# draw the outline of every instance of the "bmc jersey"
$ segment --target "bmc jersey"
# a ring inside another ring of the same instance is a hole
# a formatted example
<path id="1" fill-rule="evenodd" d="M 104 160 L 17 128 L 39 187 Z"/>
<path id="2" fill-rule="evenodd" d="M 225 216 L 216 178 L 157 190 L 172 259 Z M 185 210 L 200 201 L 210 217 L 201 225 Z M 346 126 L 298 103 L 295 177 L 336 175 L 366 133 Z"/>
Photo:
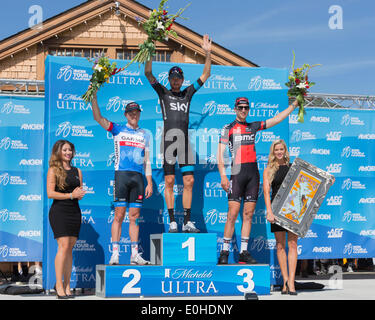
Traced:
<path id="1" fill-rule="evenodd" d="M 183 130 L 183 134 L 187 133 L 189 121 L 190 104 L 192 97 L 196 91 L 200 89 L 203 84 L 199 78 L 195 83 L 189 86 L 179 93 L 173 92 L 169 90 L 158 82 L 153 83 L 151 84 L 154 89 L 157 93 L 159 97 L 162 112 L 164 123 L 164 131 L 177 128 Z"/>
<path id="2" fill-rule="evenodd" d="M 145 150 L 148 150 L 150 137 L 144 130 L 140 128 L 134 129 L 127 125 L 119 125 L 111 122 L 108 131 L 112 133 L 114 141 L 115 161 L 115 171 L 133 171 L 138 172 L 142 174 L 143 170 Z"/>
<path id="3" fill-rule="evenodd" d="M 232 157 L 232 165 L 237 165 L 249 163 L 253 163 L 257 161 L 256 157 L 255 144 L 255 138 L 257 131 L 266 129 L 266 121 L 260 121 L 248 123 L 236 120 L 231 123 L 223 127 L 220 138 L 220 143 L 224 144 L 228 144 Z"/>

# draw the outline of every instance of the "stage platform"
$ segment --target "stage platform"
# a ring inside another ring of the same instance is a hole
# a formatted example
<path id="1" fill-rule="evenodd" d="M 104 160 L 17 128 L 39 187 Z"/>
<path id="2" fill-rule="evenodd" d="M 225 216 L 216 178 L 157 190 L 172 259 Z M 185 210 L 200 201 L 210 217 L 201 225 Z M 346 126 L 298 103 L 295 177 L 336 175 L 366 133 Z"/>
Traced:
<path id="1" fill-rule="evenodd" d="M 155 234 L 150 236 L 151 246 L 151 259 L 152 265 L 139 266 L 133 265 L 96 265 L 96 296 L 108 298 L 119 297 L 180 297 L 203 296 L 209 297 L 220 296 L 242 296 L 247 293 L 254 292 L 258 295 L 270 295 L 270 270 L 269 265 L 262 264 L 252 265 L 241 264 L 217 265 L 217 237 L 214 233 L 200 234 L 177 233 L 173 234 Z"/>

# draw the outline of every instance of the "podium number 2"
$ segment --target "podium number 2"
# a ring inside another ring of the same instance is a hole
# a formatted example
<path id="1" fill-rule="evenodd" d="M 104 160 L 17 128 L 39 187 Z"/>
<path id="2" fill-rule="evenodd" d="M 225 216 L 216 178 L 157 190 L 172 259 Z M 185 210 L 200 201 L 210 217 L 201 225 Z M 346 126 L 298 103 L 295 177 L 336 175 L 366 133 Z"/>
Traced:
<path id="1" fill-rule="evenodd" d="M 195 238 L 193 237 L 189 237 L 188 240 L 183 243 L 182 244 L 182 248 L 184 248 L 188 247 L 188 261 L 195 261 Z"/>
<path id="2" fill-rule="evenodd" d="M 131 277 L 129 276 L 133 276 L 133 277 L 124 287 L 122 291 L 122 294 L 140 294 L 141 292 L 141 288 L 138 288 L 134 287 L 140 280 L 141 279 L 141 275 L 139 271 L 135 269 L 128 269 L 124 271 L 122 277 L 127 278 Z"/>
<path id="3" fill-rule="evenodd" d="M 253 279 L 253 274 L 252 270 L 248 269 L 240 269 L 237 273 L 237 275 L 242 276 L 244 276 L 243 282 L 247 284 L 247 288 L 242 285 L 238 285 L 237 288 L 241 293 L 249 292 L 253 291 L 253 290 L 255 286 Z"/>

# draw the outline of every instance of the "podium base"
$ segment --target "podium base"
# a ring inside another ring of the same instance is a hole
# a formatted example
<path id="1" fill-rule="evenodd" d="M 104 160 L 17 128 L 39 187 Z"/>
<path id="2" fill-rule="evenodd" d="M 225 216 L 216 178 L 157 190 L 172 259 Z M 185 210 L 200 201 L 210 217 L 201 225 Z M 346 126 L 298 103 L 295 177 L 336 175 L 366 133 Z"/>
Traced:
<path id="1" fill-rule="evenodd" d="M 243 296 L 247 293 L 255 292 L 258 295 L 270 295 L 270 270 L 269 265 L 236 265 L 218 265 L 210 266 L 206 265 L 198 266 L 160 266 L 150 265 L 144 266 L 122 265 L 96 265 L 96 295 L 103 298 L 122 297 L 179 297 L 204 296 L 208 297 L 213 296 Z"/>

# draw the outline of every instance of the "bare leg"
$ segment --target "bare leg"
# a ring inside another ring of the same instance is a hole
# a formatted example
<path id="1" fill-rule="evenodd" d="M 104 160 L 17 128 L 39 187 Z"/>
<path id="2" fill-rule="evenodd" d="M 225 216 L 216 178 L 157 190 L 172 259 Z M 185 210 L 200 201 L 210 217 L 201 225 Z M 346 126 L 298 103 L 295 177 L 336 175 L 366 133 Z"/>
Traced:
<path id="1" fill-rule="evenodd" d="M 121 234 L 122 228 L 122 224 L 125 216 L 126 210 L 126 208 L 124 207 L 116 207 L 115 210 L 115 217 L 112 224 L 111 231 L 112 238 L 112 242 L 116 242 L 120 241 Z"/>
<path id="2" fill-rule="evenodd" d="M 72 268 L 72 260 L 73 262 L 72 251 L 74 246 L 77 240 L 77 238 L 75 237 L 69 237 L 69 248 L 67 252 L 67 255 L 65 263 L 64 277 L 64 281 L 63 286 L 64 284 L 64 290 L 67 295 L 69 295 L 71 294 L 70 289 L 70 284 Z"/>
<path id="3" fill-rule="evenodd" d="M 183 208 L 191 209 L 192 200 L 192 197 L 194 181 L 194 176 L 192 175 L 185 175 L 187 176 L 183 176 L 183 182 L 184 186 L 183 193 Z"/>
<path id="4" fill-rule="evenodd" d="M 286 247 L 286 232 L 282 231 L 274 233 L 276 241 L 277 252 L 277 256 L 280 267 L 281 272 L 283 279 L 284 285 L 283 289 L 285 292 L 286 288 L 286 284 L 288 281 L 288 267 L 287 262 Z"/>
<path id="5" fill-rule="evenodd" d="M 288 249 L 289 247 L 288 254 L 289 275 L 289 280 L 288 280 L 290 291 L 295 291 L 294 280 L 295 282 L 295 277 L 297 262 L 298 255 L 297 250 L 297 244 L 298 236 L 293 233 L 289 232 L 288 233 Z"/>
<path id="6" fill-rule="evenodd" d="M 64 287 L 63 283 L 63 279 L 66 268 L 66 261 L 69 254 L 69 247 L 70 249 L 69 241 L 69 237 L 61 237 L 57 239 L 58 245 L 58 250 L 55 259 L 56 284 L 56 290 L 58 295 L 63 296 L 65 295 Z"/>
<path id="7" fill-rule="evenodd" d="M 241 237 L 249 238 L 250 236 L 252 219 L 256 205 L 256 202 L 246 202 L 244 203 L 243 214 L 243 220 L 241 232 Z"/>
<path id="8" fill-rule="evenodd" d="M 228 207 L 229 207 L 227 216 L 227 220 L 224 229 L 224 237 L 230 239 L 232 238 L 234 232 L 236 219 L 237 219 L 240 208 L 241 203 L 234 201 L 228 201 Z"/>
<path id="9" fill-rule="evenodd" d="M 167 206 L 168 209 L 173 209 L 174 207 L 174 190 L 173 190 L 175 179 L 175 175 L 166 175 L 165 178 L 165 189 L 164 193 Z"/>
<path id="10" fill-rule="evenodd" d="M 139 217 L 140 213 L 140 208 L 129 208 L 129 235 L 132 243 L 133 242 L 138 242 L 139 234 L 139 227 L 136 221 Z"/>

